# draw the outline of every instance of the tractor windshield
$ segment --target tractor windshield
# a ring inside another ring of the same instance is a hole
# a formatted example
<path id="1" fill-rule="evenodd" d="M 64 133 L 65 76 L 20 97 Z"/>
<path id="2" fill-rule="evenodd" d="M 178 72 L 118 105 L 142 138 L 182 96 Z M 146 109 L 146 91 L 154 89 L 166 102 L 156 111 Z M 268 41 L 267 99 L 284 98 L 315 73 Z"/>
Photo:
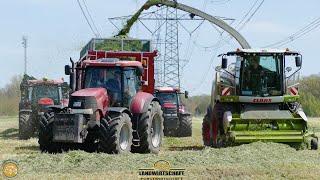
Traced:
<path id="1" fill-rule="evenodd" d="M 282 85 L 281 87 L 282 81 L 282 55 L 278 54 L 274 55 L 254 55 L 246 55 L 243 60 L 242 67 L 241 80 L 242 78 L 241 85 L 241 94 L 248 96 L 278 96 L 282 94 Z"/>
<path id="2" fill-rule="evenodd" d="M 105 88 L 108 90 L 108 94 L 110 98 L 109 101 L 110 99 L 111 106 L 117 106 L 114 104 L 121 104 L 122 100 L 121 78 L 121 71 L 120 67 L 87 67 L 85 71 L 84 84 L 84 88 Z"/>
<path id="3" fill-rule="evenodd" d="M 30 93 L 31 97 L 30 98 L 32 101 L 33 102 L 37 103 L 41 98 L 49 98 L 53 100 L 53 101 L 57 103 L 60 101 L 61 93 L 61 89 L 59 89 L 58 85 L 36 85 L 30 88 Z"/>
<path id="4" fill-rule="evenodd" d="M 177 104 L 178 98 L 176 93 L 169 93 L 160 92 L 156 93 L 156 96 L 159 100 L 162 105 L 165 103 L 170 103 L 178 105 Z"/>

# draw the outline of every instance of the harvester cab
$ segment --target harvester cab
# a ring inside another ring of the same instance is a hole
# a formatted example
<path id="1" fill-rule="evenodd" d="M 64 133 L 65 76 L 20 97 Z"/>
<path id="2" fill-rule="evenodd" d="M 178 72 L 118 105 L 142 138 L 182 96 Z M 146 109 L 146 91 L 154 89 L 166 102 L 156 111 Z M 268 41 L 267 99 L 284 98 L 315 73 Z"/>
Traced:
<path id="1" fill-rule="evenodd" d="M 49 80 L 46 78 L 41 79 L 43 80 L 39 80 L 32 78 L 28 80 L 24 79 L 20 85 L 21 97 L 21 101 L 19 104 L 19 139 L 28 139 L 34 135 L 37 130 L 39 118 L 38 117 L 43 114 L 45 108 L 49 105 L 56 105 L 67 104 L 68 101 L 64 95 L 63 91 L 68 91 L 62 87 L 68 86 L 64 83 L 62 79 L 60 80 Z"/>
<path id="2" fill-rule="evenodd" d="M 180 94 L 184 94 L 185 98 L 188 98 L 188 90 L 183 93 L 182 93 L 179 88 L 164 87 L 160 87 L 155 89 L 155 96 L 159 99 L 162 109 L 164 113 L 163 115 L 164 119 L 164 134 L 167 136 L 178 136 L 182 137 L 191 136 L 192 134 L 192 120 L 191 115 L 186 108 L 181 102 L 180 99 Z"/>
<path id="3" fill-rule="evenodd" d="M 307 118 L 302 109 L 298 89 L 299 70 L 302 68 L 302 55 L 297 52 L 287 50 L 261 49 L 238 49 L 235 51 L 220 55 L 222 58 L 222 65 L 216 68 L 216 76 L 212 90 L 211 102 L 208 108 L 203 123 L 203 140 L 205 145 L 210 146 L 217 146 L 226 145 L 234 143 L 247 143 L 257 141 L 265 141 L 289 143 L 295 144 L 300 143 L 304 143 L 311 139 L 311 149 L 318 149 L 317 138 L 315 135 L 308 132 L 307 125 Z M 235 57 L 235 63 L 230 64 L 228 68 L 227 57 Z M 291 73 L 292 68 L 287 66 L 293 62 L 293 57 L 295 62 L 296 70 Z"/>
<path id="4" fill-rule="evenodd" d="M 68 106 L 62 108 L 53 106 L 50 108 L 42 119 L 43 129 L 41 125 L 39 130 L 43 135 L 39 136 L 40 150 L 50 152 L 57 152 L 74 148 L 79 148 L 90 152 L 94 151 L 110 153 L 127 153 L 131 151 L 141 153 L 159 153 L 163 133 L 163 121 L 161 107 L 157 98 L 153 97 L 154 87 L 154 57 L 157 56 L 157 51 L 151 51 L 151 41 L 147 40 L 127 39 L 120 38 L 106 39 L 100 38 L 98 39 L 92 39 L 83 49 L 80 54 L 80 60 L 74 63 L 71 59 L 72 65 L 65 65 L 65 74 L 70 76 L 70 86 L 72 90 Z"/>

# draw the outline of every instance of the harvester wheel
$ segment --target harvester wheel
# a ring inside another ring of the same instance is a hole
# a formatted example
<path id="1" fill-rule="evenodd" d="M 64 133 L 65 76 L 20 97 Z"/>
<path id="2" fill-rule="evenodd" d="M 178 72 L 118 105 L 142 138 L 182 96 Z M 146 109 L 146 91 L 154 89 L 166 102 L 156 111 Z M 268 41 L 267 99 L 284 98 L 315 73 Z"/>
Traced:
<path id="1" fill-rule="evenodd" d="M 211 124 L 209 116 L 209 114 L 206 114 L 203 120 L 202 127 L 202 134 L 204 146 L 212 146 L 213 142 L 213 138 L 212 138 L 210 133 L 211 131 Z"/>
<path id="2" fill-rule="evenodd" d="M 61 152 L 61 150 L 62 149 L 58 148 L 58 144 L 53 142 L 53 128 L 54 116 L 54 112 L 50 109 L 49 109 L 41 116 L 40 121 L 39 132 L 38 136 L 39 138 L 38 142 L 40 146 L 40 150 L 43 152 L 54 153 Z"/>
<path id="3" fill-rule="evenodd" d="M 182 115 L 181 114 L 180 119 L 179 127 L 177 131 L 177 136 L 180 137 L 187 137 L 192 136 L 192 120 L 191 115 Z"/>
<path id="4" fill-rule="evenodd" d="M 318 148 L 318 143 L 317 139 L 313 138 L 312 140 L 311 138 L 311 150 L 317 150 Z"/>
<path id="5" fill-rule="evenodd" d="M 140 118 L 138 124 L 138 134 L 140 138 L 140 145 L 138 146 L 132 146 L 132 152 L 141 153 L 159 153 L 162 139 L 163 135 L 163 131 L 164 127 L 163 122 L 164 121 L 163 117 L 163 113 L 161 109 L 161 107 L 159 103 L 155 101 L 153 101 L 150 105 L 147 112 L 143 113 Z"/>
<path id="6" fill-rule="evenodd" d="M 116 154 L 120 154 L 129 153 L 131 149 L 132 141 L 133 138 L 132 133 L 133 132 L 131 119 L 128 114 L 124 113 L 120 113 L 109 117 L 109 121 L 103 118 L 101 121 L 100 128 L 99 147 L 102 152 Z"/>
<path id="7" fill-rule="evenodd" d="M 19 114 L 19 139 L 23 140 L 27 140 L 27 139 L 31 138 L 34 133 L 34 128 L 32 126 L 32 122 L 31 124 L 32 118 L 30 117 L 32 117 L 30 113 L 24 113 L 24 112 Z"/>

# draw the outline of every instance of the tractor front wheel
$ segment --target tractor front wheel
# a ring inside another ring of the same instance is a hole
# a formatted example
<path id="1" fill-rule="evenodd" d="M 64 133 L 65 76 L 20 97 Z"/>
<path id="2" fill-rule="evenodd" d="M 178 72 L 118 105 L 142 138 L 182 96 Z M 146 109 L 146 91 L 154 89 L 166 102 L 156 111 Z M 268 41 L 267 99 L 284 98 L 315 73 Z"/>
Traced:
<path id="1" fill-rule="evenodd" d="M 20 112 L 22 113 L 19 113 L 19 139 L 24 140 L 26 140 L 32 137 L 34 133 L 34 127 L 32 127 L 32 118 L 31 113 L 24 112 Z"/>
<path id="2" fill-rule="evenodd" d="M 131 119 L 128 114 L 124 113 L 120 113 L 120 114 L 109 116 L 109 121 L 103 118 L 101 121 L 100 128 L 99 147 L 101 152 L 116 154 L 122 154 L 129 153 L 131 149 L 132 141 L 133 137 L 132 132 L 133 132 Z"/>
<path id="3" fill-rule="evenodd" d="M 181 115 L 180 118 L 179 129 L 178 127 L 177 136 L 180 137 L 187 137 L 192 136 L 192 120 L 191 115 Z"/>
<path id="4" fill-rule="evenodd" d="M 140 145 L 138 146 L 134 146 L 132 147 L 132 151 L 138 153 L 159 153 L 162 139 L 163 137 L 163 128 L 164 130 L 163 121 L 164 121 L 163 117 L 163 113 L 160 106 L 159 102 L 155 101 L 153 101 L 150 105 L 147 112 L 143 113 L 140 118 L 138 124 L 138 134 L 140 138 Z"/>
<path id="5" fill-rule="evenodd" d="M 39 134 L 38 136 L 39 138 L 38 142 L 40 146 L 40 150 L 43 152 L 54 153 L 61 152 L 61 148 L 58 148 L 58 144 L 53 142 L 53 130 L 54 116 L 54 112 L 50 109 L 48 109 L 40 119 Z"/>

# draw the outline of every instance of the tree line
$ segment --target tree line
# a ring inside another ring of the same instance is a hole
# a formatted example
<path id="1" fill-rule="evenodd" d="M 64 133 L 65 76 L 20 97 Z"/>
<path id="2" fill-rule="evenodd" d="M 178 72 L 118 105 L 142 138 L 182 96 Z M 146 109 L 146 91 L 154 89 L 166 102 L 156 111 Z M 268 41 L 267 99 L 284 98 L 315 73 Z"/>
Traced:
<path id="1" fill-rule="evenodd" d="M 316 117 L 320 117 L 320 74 L 314 74 L 312 75 L 303 77 L 300 82 L 299 91 L 301 99 L 301 103 L 305 112 L 309 116 Z M 16 75 L 11 78 L 9 83 L 4 87 L 0 89 L 0 116 L 11 116 L 18 115 L 19 104 L 20 100 L 20 84 L 22 80 L 22 75 Z M 193 115 L 199 116 L 203 116 L 206 112 L 207 107 L 210 102 L 210 95 L 200 95 L 198 96 L 194 96 L 187 98 L 189 99 L 182 98 L 182 101 Z"/>

